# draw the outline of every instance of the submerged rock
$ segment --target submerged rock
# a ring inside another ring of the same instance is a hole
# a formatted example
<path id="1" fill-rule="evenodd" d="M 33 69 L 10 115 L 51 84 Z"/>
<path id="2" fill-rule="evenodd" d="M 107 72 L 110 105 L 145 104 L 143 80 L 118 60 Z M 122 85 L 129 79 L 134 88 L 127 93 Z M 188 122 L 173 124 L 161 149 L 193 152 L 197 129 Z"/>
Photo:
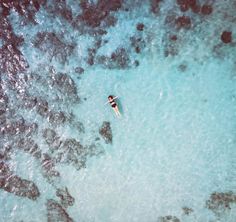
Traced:
<path id="1" fill-rule="evenodd" d="M 92 66 L 93 64 L 94 66 L 94 61 L 97 50 L 96 48 L 88 48 L 88 56 L 87 63 Z"/>
<path id="2" fill-rule="evenodd" d="M 232 32 L 228 31 L 223 31 L 221 35 L 221 38 L 222 42 L 228 44 L 226 43 L 231 43 L 232 41 Z"/>
<path id="3" fill-rule="evenodd" d="M 188 1 L 181 1 L 184 3 L 180 4 L 180 10 L 183 12 L 185 12 L 189 10 L 189 8 L 190 8 L 188 3 L 186 2 Z M 178 1 L 176 2 L 181 2 L 179 1 Z"/>
<path id="4" fill-rule="evenodd" d="M 26 126 L 25 129 L 25 135 L 28 137 L 32 135 L 33 134 L 37 133 L 38 129 L 38 124 L 37 123 L 33 123 L 31 124 Z"/>
<path id="5" fill-rule="evenodd" d="M 165 57 L 171 56 L 175 56 L 178 55 L 178 50 L 176 46 L 172 44 L 167 44 L 165 48 L 165 52 L 164 53 Z"/>
<path id="6" fill-rule="evenodd" d="M 136 53 L 140 53 L 143 49 L 145 46 L 146 45 L 144 40 L 142 38 L 134 36 L 133 36 L 129 38 L 131 39 L 130 40 L 132 48 L 134 48 Z"/>
<path id="7" fill-rule="evenodd" d="M 103 26 L 102 24 L 103 28 L 107 28 L 113 26 L 114 27 L 115 26 L 117 22 L 117 18 L 111 15 L 107 16 L 103 21 Z M 102 34 L 101 32 L 100 34 Z"/>
<path id="8" fill-rule="evenodd" d="M 75 124 L 76 129 L 77 128 L 80 133 L 85 133 L 85 128 L 82 122 L 77 121 Z"/>
<path id="9" fill-rule="evenodd" d="M 37 98 L 37 102 L 36 109 L 37 113 L 42 116 L 45 117 L 49 114 L 49 109 L 48 102 L 46 100 L 39 98 Z"/>
<path id="10" fill-rule="evenodd" d="M 130 60 L 127 52 L 125 48 L 118 48 L 116 51 L 111 54 L 111 62 L 109 67 L 114 68 L 118 68 L 123 69 L 128 67 L 129 66 L 129 62 Z"/>
<path id="11" fill-rule="evenodd" d="M 7 95 L 2 91 L 4 90 L 1 90 L 0 93 L 0 110 L 2 110 L 2 113 L 5 112 L 8 105 L 9 100 Z"/>
<path id="12" fill-rule="evenodd" d="M 51 145 L 55 140 L 56 136 L 56 132 L 54 130 L 50 129 L 46 128 L 48 129 L 43 130 L 43 136 L 45 139 L 48 145 Z"/>
<path id="13" fill-rule="evenodd" d="M 100 55 L 96 55 L 98 49 L 104 44 L 106 44 L 106 41 L 102 41 L 101 39 L 97 41 L 93 48 L 89 48 L 88 50 L 88 54 L 87 63 L 90 65 L 97 64 L 101 64 L 107 68 L 110 69 L 125 69 L 130 67 L 130 60 L 128 52 L 125 48 L 121 47 L 117 48 L 114 52 L 112 52 L 110 56 Z"/>
<path id="14" fill-rule="evenodd" d="M 0 1 L 0 6 L 2 9 L 4 15 L 7 16 L 9 15 L 11 9 L 13 9 L 18 12 L 19 15 L 23 17 L 28 21 L 35 23 L 36 23 L 35 19 L 34 19 L 36 12 L 40 9 L 40 5 L 43 4 L 45 4 L 46 0 L 42 0 L 32 1 L 29 0 L 21 1 L 10 0 Z"/>
<path id="15" fill-rule="evenodd" d="M 64 163 L 71 164 L 77 168 L 78 170 L 85 167 L 87 157 L 88 153 L 86 147 L 82 146 L 80 142 L 74 139 L 66 139 L 61 145 L 57 152 L 55 156 L 55 158 L 57 161 L 58 162 Z"/>
<path id="16" fill-rule="evenodd" d="M 1 12 L 0 15 L 0 37 L 3 41 L 2 45 L 0 48 L 0 72 L 3 73 L 7 73 L 8 75 L 12 75 L 12 76 L 20 72 L 21 72 L 25 71 L 28 67 L 28 63 L 27 62 L 18 48 L 24 41 L 23 37 L 22 36 L 18 36 L 14 34 L 12 27 L 6 16 L 4 16 Z M 7 1 L 6 4 L 4 4 L 0 3 L 0 7 L 1 6 L 5 9 L 7 9 Z"/>
<path id="17" fill-rule="evenodd" d="M 28 95 L 24 95 L 24 97 L 22 99 L 23 107 L 28 109 L 32 109 L 36 106 L 37 102 L 37 98 L 33 96 Z"/>
<path id="18" fill-rule="evenodd" d="M 85 133 L 85 128 L 83 123 L 77 120 L 76 116 L 72 113 L 69 113 L 68 117 L 68 121 L 71 125 L 72 126 L 80 133 Z M 86 100 L 85 97 L 84 99 Z"/>
<path id="19" fill-rule="evenodd" d="M 66 1 L 62 0 L 63 1 L 59 0 L 61 1 L 56 0 L 52 0 L 50 3 L 52 4 L 49 4 L 45 7 L 46 11 L 54 16 L 56 15 L 57 17 L 61 16 L 60 17 L 70 22 L 72 21 L 73 17 L 72 11 L 71 9 L 67 7 L 67 5 Z"/>
<path id="20" fill-rule="evenodd" d="M 0 47 L 0 70 L 2 73 L 13 74 L 13 75 L 24 71 L 29 67 L 27 63 L 19 49 L 17 49 L 17 47 L 11 44 L 6 44 L 8 45 L 4 45 L 1 49 Z"/>
<path id="21" fill-rule="evenodd" d="M 43 137 L 48 145 L 49 145 L 51 152 L 53 152 L 58 149 L 62 142 L 61 140 L 60 142 L 60 138 L 59 138 L 54 130 L 47 128 L 48 129 L 44 129 L 43 132 Z"/>
<path id="22" fill-rule="evenodd" d="M 0 126 L 6 124 L 6 119 L 7 121 L 6 115 L 6 111 L 8 110 L 6 110 L 8 106 L 8 97 L 1 88 L 1 85 L 0 88 Z"/>
<path id="23" fill-rule="evenodd" d="M 213 9 L 211 5 L 204 4 L 201 8 L 201 13 L 204 15 L 210 15 L 212 13 Z"/>
<path id="24" fill-rule="evenodd" d="M 51 60 L 54 56 L 59 62 L 64 63 L 67 61 L 67 57 L 71 55 L 72 54 L 75 47 L 76 46 L 72 44 L 68 44 L 62 41 L 62 37 L 61 39 L 59 36 L 52 32 L 38 32 L 33 43 L 35 47 L 48 54 Z"/>
<path id="25" fill-rule="evenodd" d="M 182 29 L 180 28 L 186 29 L 190 29 L 191 27 L 191 21 L 190 17 L 186 16 L 179 16 L 181 17 L 177 17 L 175 20 L 175 24 L 177 28 L 178 29 Z"/>
<path id="26" fill-rule="evenodd" d="M 137 60 L 135 60 L 134 63 L 135 67 L 138 67 L 140 64 L 141 63 Z"/>
<path id="27" fill-rule="evenodd" d="M 13 121 L 6 124 L 1 127 L 1 134 L 3 135 L 14 136 L 24 133 L 26 130 L 27 126 L 24 119 L 23 118 L 16 121 Z"/>
<path id="28" fill-rule="evenodd" d="M 43 176 L 44 176 L 50 181 L 60 176 L 60 173 L 59 172 L 55 170 L 55 164 L 53 159 L 46 153 L 44 153 L 43 156 L 42 160 L 41 164 L 42 162 Z"/>
<path id="29" fill-rule="evenodd" d="M 145 26 L 144 25 L 143 23 L 139 23 L 136 25 L 136 29 L 139 31 L 143 31 Z"/>
<path id="30" fill-rule="evenodd" d="M 193 211 L 193 209 L 187 207 L 183 207 L 182 209 L 184 214 L 186 215 L 190 215 Z"/>
<path id="31" fill-rule="evenodd" d="M 24 136 L 28 137 L 35 133 L 37 131 L 37 127 L 38 127 L 36 123 L 29 124 L 28 125 L 22 117 L 21 119 L 3 124 L 2 123 L 2 127 L 0 127 L 0 135 L 7 136 L 13 136 L 15 137 L 20 136 Z M 8 118 L 9 120 L 9 117 Z"/>
<path id="32" fill-rule="evenodd" d="M 73 222 L 73 220 L 62 206 L 55 201 L 51 199 L 49 200 L 48 200 L 46 205 L 47 207 L 47 221 L 50 222 Z"/>
<path id="33" fill-rule="evenodd" d="M 66 208 L 69 206 L 73 206 L 75 200 L 70 194 L 67 188 L 63 189 L 57 189 L 56 194 L 60 199 L 61 203 L 62 206 Z"/>
<path id="34" fill-rule="evenodd" d="M 36 200 L 40 195 L 40 193 L 36 185 L 31 181 L 23 179 L 18 176 L 13 174 L 10 170 L 8 166 L 4 162 L 0 162 L 0 188 L 10 193 L 12 193 L 18 196 L 25 197 L 30 198 L 28 199 Z"/>
<path id="35" fill-rule="evenodd" d="M 0 17 L 1 21 L 0 26 L 1 33 L 0 34 L 1 39 L 2 39 L 7 42 L 8 41 L 11 39 L 13 32 L 12 26 L 11 25 L 9 21 L 6 16 L 2 13 L 0 13 Z"/>
<path id="36" fill-rule="evenodd" d="M 62 124 L 66 121 L 66 117 L 64 113 L 61 111 L 57 112 L 53 112 L 51 111 L 49 115 L 49 122 L 52 124 L 58 125 Z"/>
<path id="37" fill-rule="evenodd" d="M 110 122 L 104 121 L 102 125 L 99 130 L 99 134 L 102 136 L 106 143 L 110 143 L 111 145 L 112 141 L 112 131 L 111 129 Z"/>
<path id="38" fill-rule="evenodd" d="M 34 141 L 35 140 L 33 140 L 29 138 L 22 138 L 18 140 L 15 144 L 15 146 L 16 146 L 20 149 L 21 149 L 26 152 L 32 155 L 38 159 L 42 158 L 41 157 L 41 151 L 38 146 Z"/>
<path id="39" fill-rule="evenodd" d="M 218 213 L 223 210 L 227 209 L 231 209 L 230 205 L 234 203 L 235 205 L 236 201 L 236 194 L 231 191 L 229 192 L 221 193 L 215 192 L 211 194 L 210 199 L 206 201 L 206 207 L 211 210 L 215 213 Z"/>
<path id="40" fill-rule="evenodd" d="M 124 48 L 117 48 L 111 55 L 110 57 L 104 56 L 97 56 L 97 63 L 101 64 L 107 68 L 112 69 L 125 69 L 130 67 L 130 59 L 126 49 Z"/>
<path id="41" fill-rule="evenodd" d="M 72 96 L 77 96 L 77 88 L 75 83 L 73 79 L 69 76 L 63 73 L 59 73 L 55 75 L 54 74 L 52 78 L 53 80 L 53 86 L 55 86 L 61 93 Z"/>
<path id="42" fill-rule="evenodd" d="M 13 136 L 17 134 L 17 130 L 16 129 L 12 123 L 7 123 L 9 124 L 6 124 L 0 128 L 0 135 L 3 136 L 7 135 L 12 136 Z"/>
<path id="43" fill-rule="evenodd" d="M 160 6 L 158 5 L 164 0 L 152 0 L 150 1 L 151 3 L 151 12 L 155 14 L 158 14 L 160 10 Z"/>
<path id="44" fill-rule="evenodd" d="M 11 159 L 11 157 L 12 147 L 9 145 L 3 145 L 0 150 L 0 161 L 6 161 Z"/>
<path id="45" fill-rule="evenodd" d="M 18 48 L 24 41 L 23 37 L 21 36 L 16 36 L 13 31 L 12 27 L 6 16 L 4 16 L 1 12 L 0 14 L 0 21 L 1 19 L 0 26 L 0 37 L 3 41 L 2 45 L 0 48 L 0 72 L 2 73 L 6 73 L 11 76 L 13 76 L 18 73 L 22 72 L 28 68 L 28 64 L 21 52 Z M 3 3 L 0 3 L 0 7 L 1 6 L 5 9 L 11 10 L 7 6 L 8 2 Z"/>
<path id="46" fill-rule="evenodd" d="M 181 72 L 185 72 L 187 69 L 187 65 L 185 64 L 180 64 L 178 67 Z"/>
<path id="47" fill-rule="evenodd" d="M 196 13 L 200 13 L 201 9 L 201 6 L 198 4 L 196 4 L 191 7 L 192 11 L 192 12 Z"/>
<path id="48" fill-rule="evenodd" d="M 130 59 L 127 50 L 124 48 L 117 48 L 111 55 L 110 57 L 103 56 L 99 56 L 98 55 L 97 60 L 99 64 L 103 64 L 106 68 L 113 69 L 125 69 L 130 67 Z"/>
<path id="49" fill-rule="evenodd" d="M 176 216 L 174 216 L 169 215 L 164 217 L 159 217 L 158 220 L 158 222 L 180 222 L 180 218 L 179 220 Z"/>
<path id="50" fill-rule="evenodd" d="M 7 17 L 0 13 L 0 21 L 1 19 L 0 28 L 0 37 L 3 41 L 3 46 L 5 42 L 5 45 L 12 45 L 16 47 L 21 46 L 23 44 L 24 40 L 25 39 L 21 36 L 17 36 L 13 31 L 13 29 L 10 22 Z"/>
<path id="51" fill-rule="evenodd" d="M 83 74 L 84 73 L 84 69 L 81 67 L 76 67 L 75 70 L 75 72 L 79 74 Z"/>
<path id="52" fill-rule="evenodd" d="M 79 21 L 83 21 L 86 25 L 94 28 L 100 26 L 102 21 L 109 15 L 111 11 L 116 11 L 120 9 L 122 5 L 122 0 L 98 0 L 96 3 L 96 4 L 90 2 L 86 0 L 84 0 L 80 2 L 80 5 L 82 9 L 82 14 L 77 17 L 78 22 Z"/>
<path id="53" fill-rule="evenodd" d="M 197 0 L 177 0 L 177 4 L 179 5 L 181 11 L 184 12 L 188 11 L 190 9 L 195 13 L 201 12 L 200 11 L 200 7 L 201 9 L 200 4 L 199 6 Z"/>
<path id="54" fill-rule="evenodd" d="M 179 38 L 175 35 L 171 35 L 170 38 L 171 41 L 177 41 L 178 39 Z"/>

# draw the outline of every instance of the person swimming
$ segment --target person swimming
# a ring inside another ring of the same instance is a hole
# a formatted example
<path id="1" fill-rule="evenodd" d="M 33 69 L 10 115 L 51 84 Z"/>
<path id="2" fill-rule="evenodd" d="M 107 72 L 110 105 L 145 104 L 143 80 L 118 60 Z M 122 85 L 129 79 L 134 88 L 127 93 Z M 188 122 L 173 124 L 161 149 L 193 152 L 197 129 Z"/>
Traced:
<path id="1" fill-rule="evenodd" d="M 108 98 L 108 102 L 106 103 L 110 103 L 110 104 L 112 108 L 115 112 L 115 113 L 117 116 L 121 116 L 121 115 L 118 108 L 117 103 L 116 104 L 115 99 L 119 98 L 117 97 L 118 96 L 114 97 L 111 95 L 109 95 Z"/>

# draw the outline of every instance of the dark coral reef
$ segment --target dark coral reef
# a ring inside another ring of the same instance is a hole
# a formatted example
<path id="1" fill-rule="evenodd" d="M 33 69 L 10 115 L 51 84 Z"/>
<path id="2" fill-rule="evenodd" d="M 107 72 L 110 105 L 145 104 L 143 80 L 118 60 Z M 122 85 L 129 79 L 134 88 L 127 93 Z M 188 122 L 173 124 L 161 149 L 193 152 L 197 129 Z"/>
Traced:
<path id="1" fill-rule="evenodd" d="M 47 221 L 50 222 L 54 222 L 58 221 L 63 222 L 73 222 L 73 220 L 66 211 L 60 204 L 55 201 L 51 199 L 49 199 L 46 204 L 47 210 Z"/>
<path id="2" fill-rule="evenodd" d="M 110 143 L 111 145 L 112 141 L 112 132 L 110 124 L 110 122 L 104 121 L 102 125 L 99 130 L 100 135 L 102 136 L 106 143 Z"/>
<path id="3" fill-rule="evenodd" d="M 58 36 L 56 33 L 52 32 L 38 32 L 33 42 L 34 46 L 42 51 L 48 55 L 50 60 L 53 58 L 57 59 L 59 62 L 64 63 L 67 61 L 68 57 L 72 54 L 75 47 L 75 45 L 71 43 L 65 43 L 62 36 Z"/>
<path id="4" fill-rule="evenodd" d="M 57 188 L 56 195 L 57 196 L 60 198 L 60 202 L 63 207 L 66 208 L 69 206 L 73 206 L 75 201 L 75 200 L 70 194 L 67 188 L 61 189 L 59 188 L 58 190 Z"/>
<path id="5" fill-rule="evenodd" d="M 236 204 L 236 194 L 231 191 L 227 192 L 216 192 L 212 193 L 209 199 L 209 200 L 206 201 L 206 207 L 211 210 L 215 213 L 217 214 L 228 209 L 229 210 L 231 209 L 231 205 L 234 204 Z"/>
<path id="6" fill-rule="evenodd" d="M 160 217 L 158 218 L 158 222 L 180 222 L 180 218 L 179 220 L 176 216 L 167 215 L 169 216 Z"/>
<path id="7" fill-rule="evenodd" d="M 37 186 L 36 186 L 34 182 L 27 180 L 23 179 L 20 177 L 11 172 L 7 164 L 3 162 L 0 162 L 0 188 L 3 189 L 8 192 L 16 195 L 22 197 L 26 197 L 30 199 L 35 200 L 40 196 L 40 193 Z"/>

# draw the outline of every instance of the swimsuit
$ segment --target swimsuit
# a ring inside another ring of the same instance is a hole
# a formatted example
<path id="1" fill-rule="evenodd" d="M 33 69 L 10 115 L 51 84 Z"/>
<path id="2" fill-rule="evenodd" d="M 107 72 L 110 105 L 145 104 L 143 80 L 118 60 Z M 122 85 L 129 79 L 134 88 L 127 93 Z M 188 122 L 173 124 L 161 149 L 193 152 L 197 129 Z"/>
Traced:
<path id="1" fill-rule="evenodd" d="M 113 98 L 110 102 L 109 100 L 109 102 L 113 109 L 114 108 L 117 106 L 117 105 L 114 100 Z"/>

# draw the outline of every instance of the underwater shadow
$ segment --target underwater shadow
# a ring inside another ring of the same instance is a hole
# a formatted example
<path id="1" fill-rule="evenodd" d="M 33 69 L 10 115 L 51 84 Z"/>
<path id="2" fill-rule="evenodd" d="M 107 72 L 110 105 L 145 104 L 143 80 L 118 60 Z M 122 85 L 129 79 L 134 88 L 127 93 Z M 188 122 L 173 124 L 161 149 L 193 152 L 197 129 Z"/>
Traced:
<path id="1" fill-rule="evenodd" d="M 123 115 L 124 113 L 123 107 L 121 102 L 120 98 L 117 98 L 116 101 L 118 107 L 121 114 Z"/>

